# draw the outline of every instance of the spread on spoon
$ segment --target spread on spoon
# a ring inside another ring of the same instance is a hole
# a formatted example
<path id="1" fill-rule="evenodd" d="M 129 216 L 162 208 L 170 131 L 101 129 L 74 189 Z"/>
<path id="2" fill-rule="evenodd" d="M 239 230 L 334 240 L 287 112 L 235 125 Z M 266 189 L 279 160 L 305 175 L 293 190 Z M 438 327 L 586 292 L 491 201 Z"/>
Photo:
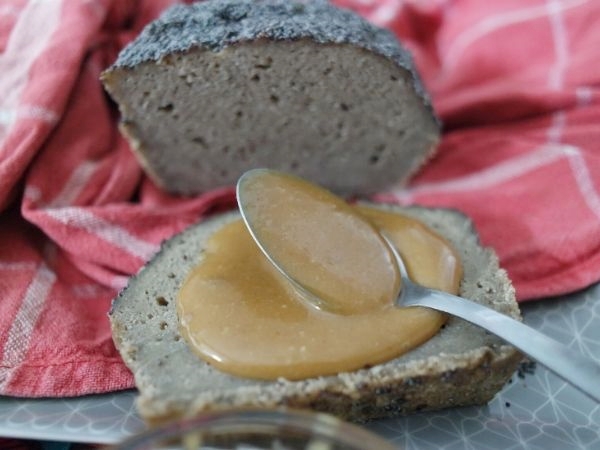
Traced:
<path id="1" fill-rule="evenodd" d="M 387 248 L 372 227 L 383 229 L 399 250 L 413 279 L 425 285 L 457 293 L 462 273 L 459 259 L 447 242 L 420 223 L 410 218 L 367 206 L 351 207 L 337 197 L 303 180 L 280 174 L 269 174 L 253 179 L 253 186 L 244 192 L 251 193 L 245 200 L 248 207 L 264 208 L 273 221 L 260 224 L 253 230 L 274 230 L 273 237 L 258 236 L 278 262 L 284 261 L 286 271 L 291 267 L 298 272 L 293 275 L 325 300 L 319 308 L 307 301 L 289 281 L 279 273 L 258 247 L 241 219 L 224 226 L 212 236 L 200 263 L 188 276 L 178 296 L 178 310 L 181 332 L 194 352 L 220 370 L 243 377 L 263 379 L 300 379 L 360 369 L 390 360 L 418 346 L 436 333 L 446 319 L 442 314 L 423 308 L 397 308 L 393 304 L 400 280 Z"/>
<path id="2" fill-rule="evenodd" d="M 292 279 L 320 299 L 318 306 L 331 312 L 346 314 L 363 313 L 389 304 L 399 290 L 400 277 L 391 251 L 375 227 L 343 199 L 320 187 L 297 177 L 265 169 L 258 169 L 249 172 L 240 179 L 238 186 L 238 200 L 248 228 L 272 260 Z"/>

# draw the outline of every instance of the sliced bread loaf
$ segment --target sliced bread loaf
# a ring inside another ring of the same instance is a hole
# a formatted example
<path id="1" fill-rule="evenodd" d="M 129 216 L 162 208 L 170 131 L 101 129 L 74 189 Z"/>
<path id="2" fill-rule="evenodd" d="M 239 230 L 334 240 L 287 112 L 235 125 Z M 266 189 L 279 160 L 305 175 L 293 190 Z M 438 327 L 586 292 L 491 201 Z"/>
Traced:
<path id="1" fill-rule="evenodd" d="M 194 194 L 220 186 L 234 184 L 242 173 L 253 167 L 270 167 L 297 174 L 344 195 L 373 193 L 393 183 L 407 179 L 433 152 L 439 137 L 439 126 L 410 56 L 392 33 L 374 26 L 352 12 L 334 7 L 325 1 L 253 0 L 210 0 L 194 4 L 175 6 L 146 28 L 139 37 L 123 50 L 115 64 L 102 74 L 102 82 L 121 110 L 121 128 L 148 173 L 161 187 L 173 193 Z"/>
<path id="2" fill-rule="evenodd" d="M 134 374 L 139 393 L 137 404 L 140 414 L 151 424 L 208 410 L 231 407 L 272 407 L 284 405 L 326 411 L 350 420 L 358 421 L 462 405 L 483 404 L 490 400 L 513 373 L 521 357 L 515 349 L 489 333 L 457 318 L 451 318 L 439 333 L 420 347 L 392 361 L 355 372 L 296 381 L 280 380 L 273 382 L 239 378 L 216 370 L 197 357 L 179 334 L 175 302 L 177 293 L 188 272 L 201 260 L 203 249 L 209 236 L 224 224 L 239 217 L 238 213 L 233 212 L 215 216 L 190 228 L 166 242 L 159 253 L 130 282 L 128 286 L 114 301 L 110 316 L 114 340 L 124 360 Z M 460 290 L 461 295 L 492 307 L 515 318 L 520 317 L 512 286 L 504 270 L 499 268 L 497 257 L 492 251 L 481 246 L 469 219 L 452 210 L 379 206 L 395 210 L 417 218 L 448 239 L 459 252 L 465 268 Z"/>

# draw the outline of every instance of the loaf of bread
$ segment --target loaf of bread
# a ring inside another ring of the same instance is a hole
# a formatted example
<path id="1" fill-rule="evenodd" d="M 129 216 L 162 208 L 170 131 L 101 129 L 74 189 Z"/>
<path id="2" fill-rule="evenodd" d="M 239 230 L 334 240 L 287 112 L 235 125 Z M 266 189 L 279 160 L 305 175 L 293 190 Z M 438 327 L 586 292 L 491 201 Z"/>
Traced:
<path id="1" fill-rule="evenodd" d="M 114 301 L 110 315 L 114 340 L 125 362 L 134 374 L 139 393 L 137 407 L 142 417 L 152 424 L 208 410 L 232 407 L 274 407 L 283 405 L 329 412 L 349 420 L 358 421 L 457 406 L 483 404 L 490 400 L 511 376 L 522 357 L 515 349 L 489 333 L 457 318 L 450 318 L 437 335 L 416 349 L 392 361 L 354 372 L 297 381 L 280 380 L 270 382 L 236 377 L 212 368 L 193 353 L 179 333 L 176 309 L 176 296 L 185 276 L 202 258 L 202 253 L 209 236 L 226 223 L 240 217 L 236 211 L 215 216 L 194 226 L 165 242 L 161 250 L 129 283 Z M 481 246 L 470 221 L 460 213 L 451 210 L 379 205 L 417 218 L 450 241 L 458 251 L 464 265 L 464 274 L 459 294 L 516 318 L 520 317 L 513 288 L 504 270 L 499 268 L 497 257 L 492 251 Z"/>
<path id="2" fill-rule="evenodd" d="M 191 195 L 221 186 L 234 184 L 242 172 L 255 167 L 267 167 L 297 174 L 342 195 L 369 194 L 406 179 L 430 157 L 439 139 L 439 124 L 409 54 L 389 31 L 376 27 L 349 10 L 337 8 L 322 0 L 295 1 L 285 0 L 210 0 L 189 5 L 176 5 L 144 29 L 140 36 L 122 51 L 117 60 L 102 76 L 104 86 L 120 108 L 122 130 L 147 172 L 159 186 L 172 193 Z"/>

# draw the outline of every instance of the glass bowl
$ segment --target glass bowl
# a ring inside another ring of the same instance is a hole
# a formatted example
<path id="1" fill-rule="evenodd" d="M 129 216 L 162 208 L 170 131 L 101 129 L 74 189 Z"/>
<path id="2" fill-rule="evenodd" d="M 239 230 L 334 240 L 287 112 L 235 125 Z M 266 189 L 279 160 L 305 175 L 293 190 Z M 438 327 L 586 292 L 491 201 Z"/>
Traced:
<path id="1" fill-rule="evenodd" d="M 224 449 L 247 450 L 392 450 L 396 448 L 386 441 L 366 430 L 326 414 L 284 409 L 276 410 L 230 410 L 210 412 L 191 418 L 163 425 L 133 437 L 111 448 L 111 450 L 201 450 L 220 450 Z"/>

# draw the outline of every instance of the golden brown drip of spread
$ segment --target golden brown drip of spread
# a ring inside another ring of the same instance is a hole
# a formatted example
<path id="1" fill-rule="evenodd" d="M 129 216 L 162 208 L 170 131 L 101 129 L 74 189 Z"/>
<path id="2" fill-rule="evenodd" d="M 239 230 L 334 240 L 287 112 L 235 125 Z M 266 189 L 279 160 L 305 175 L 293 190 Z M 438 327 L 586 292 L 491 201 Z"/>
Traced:
<path id="1" fill-rule="evenodd" d="M 180 292 L 177 304 L 181 331 L 193 351 L 206 361 L 222 371 L 247 378 L 274 379 L 281 377 L 293 380 L 357 370 L 390 360 L 416 347 L 434 335 L 445 321 L 445 316 L 432 310 L 417 307 L 405 308 L 394 307 L 392 299 L 352 314 L 337 314 L 317 309 L 301 298 L 291 285 L 269 262 L 252 239 L 243 222 L 239 220 L 224 226 L 210 238 L 201 262 L 189 275 Z M 386 233 L 398 248 L 413 279 L 424 285 L 457 293 L 462 274 L 459 259 L 447 242 L 419 222 L 404 216 L 367 207 L 358 207 L 358 211 Z"/>

